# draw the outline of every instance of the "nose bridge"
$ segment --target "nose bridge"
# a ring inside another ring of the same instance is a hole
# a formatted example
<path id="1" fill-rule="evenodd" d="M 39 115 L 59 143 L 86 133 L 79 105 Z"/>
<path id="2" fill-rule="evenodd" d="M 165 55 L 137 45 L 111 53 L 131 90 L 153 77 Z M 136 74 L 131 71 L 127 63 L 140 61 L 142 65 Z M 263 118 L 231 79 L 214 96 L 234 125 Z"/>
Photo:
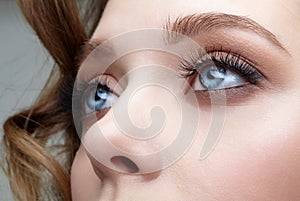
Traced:
<path id="1" fill-rule="evenodd" d="M 114 120 L 119 126 L 119 128 L 124 129 L 133 137 L 139 138 L 144 136 L 144 140 L 146 138 L 154 137 L 146 135 L 150 133 L 158 133 L 164 126 L 166 119 L 170 120 L 173 118 L 167 118 L 180 113 L 180 96 L 182 92 L 181 86 L 182 84 L 178 78 L 177 73 L 170 69 L 157 65 L 148 65 L 146 66 L 142 66 L 131 71 L 126 75 L 128 83 L 124 91 L 117 102 L 112 108 L 112 111 L 114 115 Z"/>
<path id="2" fill-rule="evenodd" d="M 157 129 L 152 128 L 158 132 L 158 128 L 162 127 L 166 118 L 167 113 L 171 111 L 172 106 L 176 105 L 176 99 L 165 89 L 161 86 L 153 83 L 142 85 L 132 90 L 128 91 L 128 93 L 125 92 L 118 102 L 118 104 L 114 107 L 112 111 L 114 112 L 116 123 L 120 125 L 123 123 L 120 128 L 126 128 L 131 125 L 134 127 L 131 131 L 127 130 L 132 135 L 136 135 L 140 136 L 142 133 L 133 134 L 136 132 L 145 132 L 145 130 L 155 124 Z M 120 118 L 116 117 L 120 116 Z"/>
<path id="3" fill-rule="evenodd" d="M 166 112 L 171 110 L 174 105 L 178 104 L 178 96 L 182 91 L 183 86 L 186 84 L 182 78 L 180 81 L 178 74 L 177 69 L 174 69 L 178 61 L 178 57 L 167 52 L 162 52 L 151 50 L 144 50 L 131 53 L 119 60 L 115 63 L 116 67 L 122 67 L 127 73 L 120 77 L 118 82 L 125 88 L 116 104 L 112 108 L 116 117 L 117 115 L 116 123 L 125 122 L 121 127 L 128 127 L 125 125 L 131 125 L 131 122 L 134 123 L 135 130 L 142 132 L 151 125 L 158 125 L 155 127 L 162 127 L 162 123 L 164 122 Z M 137 129 L 135 128 L 141 128 L 144 130 Z"/>

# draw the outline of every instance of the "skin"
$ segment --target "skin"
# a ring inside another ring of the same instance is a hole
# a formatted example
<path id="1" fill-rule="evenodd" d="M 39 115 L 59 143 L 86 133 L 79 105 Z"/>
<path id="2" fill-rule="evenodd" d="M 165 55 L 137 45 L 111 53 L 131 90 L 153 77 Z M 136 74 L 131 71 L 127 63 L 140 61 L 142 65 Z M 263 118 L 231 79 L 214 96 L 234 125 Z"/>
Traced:
<path id="1" fill-rule="evenodd" d="M 287 1 L 263 0 L 255 2 L 251 1 L 217 0 L 166 0 L 162 1 L 156 0 L 110 0 L 91 40 L 105 40 L 133 30 L 149 28 L 161 28 L 169 16 L 173 19 L 179 16 L 197 13 L 218 12 L 246 16 L 252 19 L 273 33 L 287 51 L 282 50 L 251 32 L 240 30 L 218 30 L 215 35 L 203 33 L 202 37 L 196 35 L 193 39 L 203 47 L 210 41 L 217 44 L 217 38 L 223 46 L 227 45 L 225 40 L 233 40 L 230 49 L 238 51 L 245 57 L 258 62 L 256 69 L 263 73 L 266 79 L 261 88 L 242 87 L 238 89 L 243 95 L 232 95 L 227 103 L 226 112 L 222 136 L 213 152 L 204 160 L 199 160 L 199 155 L 209 129 L 211 114 L 210 106 L 199 102 L 196 109 L 202 116 L 197 135 L 187 152 L 170 167 L 150 174 L 123 174 L 108 168 L 96 161 L 86 149 L 90 148 L 94 150 L 95 154 L 103 154 L 101 148 L 93 149 L 97 144 L 87 143 L 85 148 L 82 144 L 78 151 L 72 166 L 71 179 L 72 197 L 74 201 L 99 200 L 114 200 L 118 201 L 149 200 L 203 200 L 207 201 L 218 200 L 226 201 L 239 200 L 258 200 L 283 201 L 298 200 L 300 196 L 300 138 L 299 134 L 300 124 L 300 69 L 298 65 L 300 58 L 300 19 L 298 14 L 300 10 L 300 2 L 291 0 Z M 138 144 L 122 135 L 114 123 L 113 115 L 109 112 L 94 124 L 104 128 L 104 135 L 116 146 L 131 153 L 141 152 L 146 153 L 151 149 L 151 144 L 144 143 Z M 165 99 L 149 100 L 149 94 L 155 94 L 164 93 L 155 88 L 150 88 L 134 95 L 132 103 L 129 108 L 129 116 L 137 125 L 146 126 L 148 121 L 140 114 L 148 114 L 155 101 L 160 104 Z M 136 66 L 156 60 L 163 63 L 157 56 L 147 52 L 143 54 L 133 54 L 128 57 L 117 62 L 117 66 L 123 65 L 123 74 L 111 68 L 110 73 L 114 75 L 117 80 Z M 166 137 L 159 138 L 156 143 L 166 144 L 172 133 L 178 127 L 171 127 L 179 120 L 171 118 L 172 113 L 177 114 L 177 110 L 172 107 L 176 103 L 170 103 L 166 110 L 171 123 L 167 124 Z M 96 142 L 101 139 L 94 134 L 92 141 Z M 92 136 L 92 132 L 87 132 L 87 137 Z M 200 96 L 196 95 L 197 99 L 201 100 Z"/>

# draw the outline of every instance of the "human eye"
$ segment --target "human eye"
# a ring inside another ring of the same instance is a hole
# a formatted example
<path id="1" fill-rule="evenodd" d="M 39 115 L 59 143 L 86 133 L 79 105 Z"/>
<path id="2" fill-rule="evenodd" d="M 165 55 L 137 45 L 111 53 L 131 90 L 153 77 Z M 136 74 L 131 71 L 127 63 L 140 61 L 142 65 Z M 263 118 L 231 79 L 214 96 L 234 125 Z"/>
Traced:
<path id="1" fill-rule="evenodd" d="M 212 50 L 205 55 L 197 57 L 193 57 L 189 60 L 185 60 L 181 63 L 180 70 L 181 74 L 185 77 L 192 77 L 191 86 L 195 92 L 204 92 L 211 91 L 226 90 L 244 87 L 248 85 L 256 85 L 260 81 L 264 80 L 264 76 L 254 67 L 255 65 L 240 55 L 230 51 L 218 50 Z"/>
<path id="2" fill-rule="evenodd" d="M 117 82 L 112 76 L 106 75 L 100 75 L 102 76 L 98 76 L 88 83 L 82 97 L 82 103 L 84 110 L 84 114 L 89 114 L 95 112 L 100 112 L 108 109 L 111 108 L 118 98 L 117 94 L 114 90 L 117 84 Z"/>

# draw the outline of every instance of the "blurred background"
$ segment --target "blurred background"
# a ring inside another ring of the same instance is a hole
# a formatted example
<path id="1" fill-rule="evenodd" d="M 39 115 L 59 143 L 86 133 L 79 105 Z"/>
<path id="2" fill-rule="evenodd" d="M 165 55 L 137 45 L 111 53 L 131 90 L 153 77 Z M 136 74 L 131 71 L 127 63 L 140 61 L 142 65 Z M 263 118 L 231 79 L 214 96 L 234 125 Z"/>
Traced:
<path id="1" fill-rule="evenodd" d="M 47 53 L 44 49 L 31 29 L 25 21 L 14 0 L 0 0 L 0 83 L 0 122 L 1 126 L 0 133 L 0 138 L 2 141 L 3 131 L 2 126 L 6 118 L 15 113 L 31 105 L 34 101 L 42 89 L 51 69 L 52 62 L 48 57 Z M 0 169 L 0 201 L 9 201 L 13 200 L 11 196 L 10 189 L 5 176 Z M 3 162 L 3 151 L 0 147 L 0 161 Z"/>

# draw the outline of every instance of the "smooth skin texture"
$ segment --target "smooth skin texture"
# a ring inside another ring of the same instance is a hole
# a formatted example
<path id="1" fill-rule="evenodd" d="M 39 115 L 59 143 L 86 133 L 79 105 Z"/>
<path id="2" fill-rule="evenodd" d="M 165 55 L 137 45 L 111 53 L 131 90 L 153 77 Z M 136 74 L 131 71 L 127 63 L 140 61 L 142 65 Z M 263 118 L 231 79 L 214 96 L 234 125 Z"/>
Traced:
<path id="1" fill-rule="evenodd" d="M 114 200 L 118 201 L 149 200 L 175 201 L 186 200 L 222 201 L 243 200 L 251 201 L 258 200 L 283 201 L 300 200 L 300 137 L 299 132 L 300 126 L 300 69 L 298 63 L 300 59 L 300 17 L 300 2 L 295 0 L 282 1 L 276 0 L 249 1 L 245 0 L 163 0 L 110 0 L 91 40 L 103 41 L 130 31 L 148 28 L 162 28 L 168 18 L 175 20 L 178 16 L 214 12 L 245 16 L 255 21 L 273 34 L 286 50 L 280 48 L 261 36 L 251 31 L 235 28 L 218 28 L 213 34 L 202 31 L 200 35 L 192 37 L 203 47 L 211 45 L 218 46 L 237 52 L 255 63 L 255 68 L 265 76 L 265 80 L 261 87 L 241 87 L 229 97 L 223 131 L 220 141 L 206 160 L 199 160 L 199 154 L 209 128 L 210 110 L 208 105 L 199 103 L 198 110 L 202 116 L 197 136 L 187 153 L 174 164 L 168 168 L 152 174 L 140 175 L 122 174 L 109 169 L 96 162 L 88 154 L 82 145 L 78 151 L 73 164 L 71 173 L 72 195 L 74 201 L 101 201 Z M 112 139 L 114 145 L 132 152 L 136 151 L 127 139 L 115 134 L 119 131 L 113 123 L 112 115 L 108 112 L 105 116 L 96 123 L 103 128 L 107 137 Z M 135 111 L 148 112 L 147 105 L 152 108 L 148 91 L 135 97 L 134 107 L 131 111 L 130 118 L 141 120 L 141 116 Z M 125 63 L 132 68 L 137 65 L 137 57 L 133 55 L 126 61 L 119 61 Z M 138 57 L 141 63 L 149 63 L 152 59 L 145 54 L 145 58 Z M 156 93 L 154 88 L 151 93 Z"/>

